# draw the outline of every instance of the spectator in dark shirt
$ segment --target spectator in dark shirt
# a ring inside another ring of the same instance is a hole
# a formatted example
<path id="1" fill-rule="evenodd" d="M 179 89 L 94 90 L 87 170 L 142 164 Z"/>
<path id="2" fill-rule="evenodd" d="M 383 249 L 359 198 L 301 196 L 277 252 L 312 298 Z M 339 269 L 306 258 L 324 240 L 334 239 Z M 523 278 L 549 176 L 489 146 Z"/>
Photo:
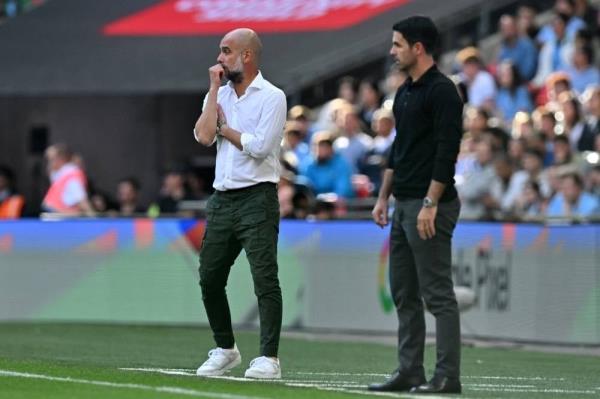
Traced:
<path id="1" fill-rule="evenodd" d="M 184 182 L 184 177 L 182 173 L 177 171 L 170 171 L 164 176 L 163 183 L 157 203 L 161 213 L 174 214 L 179 211 L 179 205 L 181 201 L 191 199 L 185 189 Z"/>
<path id="2" fill-rule="evenodd" d="M 118 211 L 120 216 L 130 217 L 144 212 L 144 209 L 139 204 L 139 193 L 140 185 L 137 179 L 131 177 L 122 179 L 118 183 L 117 191 Z"/>
<path id="3" fill-rule="evenodd" d="M 462 135 L 462 117 L 463 103 L 453 82 L 438 70 L 432 56 L 439 37 L 437 29 L 429 17 L 414 16 L 400 21 L 393 28 L 391 55 L 401 68 L 410 76 L 396 94 L 393 110 L 396 123 L 396 136 L 373 215 L 374 222 L 382 227 L 388 224 L 388 201 L 392 192 L 396 198 L 390 241 L 390 283 L 399 321 L 399 368 L 385 383 L 369 386 L 374 391 L 397 391 L 410 390 L 414 393 L 460 393 L 460 321 L 451 275 L 451 238 L 460 210 L 460 204 L 454 184 L 455 165 Z M 423 300 L 436 319 L 437 364 L 432 379 L 426 384 L 423 363 L 425 332 Z"/>

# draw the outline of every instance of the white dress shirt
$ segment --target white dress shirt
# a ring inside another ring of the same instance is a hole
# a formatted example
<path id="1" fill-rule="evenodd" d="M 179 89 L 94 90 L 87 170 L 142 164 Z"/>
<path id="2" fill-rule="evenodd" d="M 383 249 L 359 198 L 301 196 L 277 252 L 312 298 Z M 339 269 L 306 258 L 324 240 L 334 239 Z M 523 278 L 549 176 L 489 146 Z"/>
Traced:
<path id="1" fill-rule="evenodd" d="M 242 151 L 221 136 L 216 136 L 217 150 L 215 176 L 213 186 L 216 190 L 223 191 L 248 187 L 263 182 L 269 182 L 278 183 L 280 178 L 280 168 L 279 155 L 287 111 L 286 97 L 284 92 L 263 78 L 260 72 L 247 88 L 245 94 L 238 98 L 232 83 L 220 87 L 217 96 L 217 103 L 222 107 L 229 127 L 241 133 Z M 203 109 L 206 105 L 207 99 L 205 96 Z"/>

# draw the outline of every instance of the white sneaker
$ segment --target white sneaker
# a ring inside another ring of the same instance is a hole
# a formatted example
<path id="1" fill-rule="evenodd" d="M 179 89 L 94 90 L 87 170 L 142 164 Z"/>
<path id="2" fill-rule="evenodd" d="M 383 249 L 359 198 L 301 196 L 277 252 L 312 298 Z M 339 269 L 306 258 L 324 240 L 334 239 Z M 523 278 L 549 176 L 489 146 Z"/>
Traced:
<path id="1" fill-rule="evenodd" d="M 209 358 L 197 369 L 196 374 L 199 376 L 220 376 L 227 372 L 231 369 L 241 364 L 241 356 L 236 344 L 233 349 L 225 349 L 218 347 L 209 351 L 208 354 Z"/>
<path id="2" fill-rule="evenodd" d="M 281 379 L 281 370 L 279 361 L 268 357 L 262 356 L 252 360 L 248 368 L 245 373 L 245 378 L 268 379 Z"/>

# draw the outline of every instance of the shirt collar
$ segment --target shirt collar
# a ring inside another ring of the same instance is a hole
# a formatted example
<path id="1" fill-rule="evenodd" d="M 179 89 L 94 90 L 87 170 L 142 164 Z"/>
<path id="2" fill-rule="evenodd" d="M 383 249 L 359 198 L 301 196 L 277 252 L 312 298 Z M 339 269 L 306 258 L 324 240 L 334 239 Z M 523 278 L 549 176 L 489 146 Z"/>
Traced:
<path id="1" fill-rule="evenodd" d="M 412 78 L 409 76 L 407 80 L 408 81 L 410 86 L 417 86 L 426 84 L 438 70 L 437 66 L 438 65 L 434 64 L 428 69 L 427 69 L 423 75 L 421 75 L 417 81 L 413 82 Z"/>
<path id="2" fill-rule="evenodd" d="M 258 71 L 258 72 L 257 76 L 256 76 L 248 87 L 248 89 L 253 88 L 254 88 L 258 90 L 263 89 L 265 84 L 265 80 L 262 75 L 261 71 Z M 233 82 L 230 81 L 226 84 L 232 89 L 234 89 L 234 87 Z"/>

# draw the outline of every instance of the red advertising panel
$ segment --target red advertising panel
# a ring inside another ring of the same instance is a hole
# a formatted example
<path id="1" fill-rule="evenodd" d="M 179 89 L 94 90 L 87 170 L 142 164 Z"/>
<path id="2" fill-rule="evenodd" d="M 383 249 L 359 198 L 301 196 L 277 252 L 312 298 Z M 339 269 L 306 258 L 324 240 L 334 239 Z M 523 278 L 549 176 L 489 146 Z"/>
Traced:
<path id="1" fill-rule="evenodd" d="M 164 0 L 155 5 L 106 25 L 103 30 L 105 35 L 114 36 L 128 36 L 215 35 L 222 34 L 239 27 L 247 27 L 263 33 L 276 32 L 318 31 L 342 29 L 357 24 L 408 2 L 410 0 Z"/>

